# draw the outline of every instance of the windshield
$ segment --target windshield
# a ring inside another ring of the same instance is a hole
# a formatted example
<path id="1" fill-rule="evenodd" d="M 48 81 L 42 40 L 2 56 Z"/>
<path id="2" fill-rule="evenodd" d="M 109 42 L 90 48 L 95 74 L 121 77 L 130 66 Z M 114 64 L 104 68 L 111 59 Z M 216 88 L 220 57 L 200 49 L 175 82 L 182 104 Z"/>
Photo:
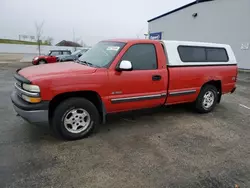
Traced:
<path id="1" fill-rule="evenodd" d="M 81 52 L 81 50 L 77 50 L 70 55 L 76 55 Z"/>
<path id="2" fill-rule="evenodd" d="M 119 42 L 108 41 L 104 41 L 98 43 L 92 48 L 86 52 L 79 58 L 79 62 L 87 62 L 92 65 L 98 67 L 108 67 L 109 65 L 121 49 L 124 47 L 125 43 Z"/>

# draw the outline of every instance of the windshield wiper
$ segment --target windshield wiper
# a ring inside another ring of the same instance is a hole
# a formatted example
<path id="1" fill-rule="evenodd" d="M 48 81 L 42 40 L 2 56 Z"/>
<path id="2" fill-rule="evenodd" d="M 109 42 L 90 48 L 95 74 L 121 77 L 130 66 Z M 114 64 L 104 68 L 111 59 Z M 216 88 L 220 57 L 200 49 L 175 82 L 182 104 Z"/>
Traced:
<path id="1" fill-rule="evenodd" d="M 79 62 L 77 63 L 81 62 L 81 63 L 86 65 L 89 66 L 93 66 L 93 64 L 86 61 L 80 60 L 79 59 L 75 62 Z"/>
<path id="2" fill-rule="evenodd" d="M 93 67 L 100 67 L 92 64 L 92 63 L 85 61 L 77 59 L 79 60 L 76 61 L 80 62 L 85 65 Z"/>

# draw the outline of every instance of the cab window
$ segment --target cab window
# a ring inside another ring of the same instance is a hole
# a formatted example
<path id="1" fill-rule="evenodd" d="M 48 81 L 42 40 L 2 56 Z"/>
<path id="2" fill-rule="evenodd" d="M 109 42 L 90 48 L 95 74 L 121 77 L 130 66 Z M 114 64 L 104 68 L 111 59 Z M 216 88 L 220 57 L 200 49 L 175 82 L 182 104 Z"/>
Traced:
<path id="1" fill-rule="evenodd" d="M 152 70 L 157 69 L 157 60 L 155 46 L 152 44 L 138 44 L 131 46 L 125 53 L 122 58 L 122 60 L 127 60 L 131 62 L 133 67 L 133 70 Z"/>

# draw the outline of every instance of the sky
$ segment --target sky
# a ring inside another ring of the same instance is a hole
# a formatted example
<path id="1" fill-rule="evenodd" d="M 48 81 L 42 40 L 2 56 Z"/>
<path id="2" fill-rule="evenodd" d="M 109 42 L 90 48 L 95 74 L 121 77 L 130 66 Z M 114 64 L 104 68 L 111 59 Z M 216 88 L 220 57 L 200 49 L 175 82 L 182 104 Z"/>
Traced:
<path id="1" fill-rule="evenodd" d="M 73 33 L 75 33 L 76 40 L 80 39 L 88 45 L 92 45 L 101 40 L 116 38 L 134 38 L 138 37 L 143 38 L 148 29 L 148 25 L 147 20 L 155 17 L 179 7 L 194 1 L 195 0 L 111 0 L 0 0 L 0 38 L 5 38 L 18 39 L 18 35 L 35 35 L 36 30 L 35 25 L 36 21 L 39 24 L 43 22 L 43 37 L 51 37 L 54 39 L 54 43 L 64 40 L 73 40 Z"/>

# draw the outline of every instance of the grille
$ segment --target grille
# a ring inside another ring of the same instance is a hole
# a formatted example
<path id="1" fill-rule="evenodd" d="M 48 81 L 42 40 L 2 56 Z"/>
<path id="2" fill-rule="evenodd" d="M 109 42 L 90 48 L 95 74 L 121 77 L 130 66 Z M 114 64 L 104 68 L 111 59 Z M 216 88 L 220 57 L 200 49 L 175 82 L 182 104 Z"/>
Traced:
<path id="1" fill-rule="evenodd" d="M 21 88 L 22 88 L 22 83 L 19 81 L 18 81 L 15 83 L 16 87 Z M 16 93 L 20 98 L 22 98 L 21 95 L 23 94 L 16 88 L 15 87 Z"/>
<path id="2" fill-rule="evenodd" d="M 20 88 L 22 88 L 22 83 L 18 81 L 17 80 L 16 85 Z"/>

